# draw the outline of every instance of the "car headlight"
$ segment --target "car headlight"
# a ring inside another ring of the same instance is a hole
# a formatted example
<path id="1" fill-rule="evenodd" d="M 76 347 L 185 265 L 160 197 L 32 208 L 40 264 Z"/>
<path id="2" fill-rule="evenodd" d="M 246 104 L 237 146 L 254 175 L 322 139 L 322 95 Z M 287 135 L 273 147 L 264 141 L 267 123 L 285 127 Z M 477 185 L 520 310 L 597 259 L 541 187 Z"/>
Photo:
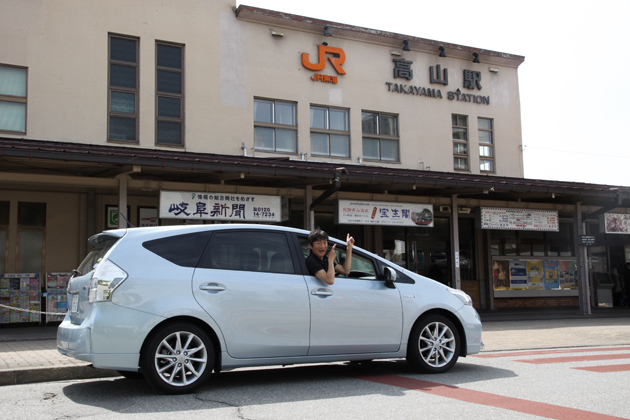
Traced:
<path id="1" fill-rule="evenodd" d="M 448 287 L 447 286 L 447 290 L 461 300 L 465 305 L 472 306 L 472 300 L 470 296 L 461 290 L 455 289 Z"/>

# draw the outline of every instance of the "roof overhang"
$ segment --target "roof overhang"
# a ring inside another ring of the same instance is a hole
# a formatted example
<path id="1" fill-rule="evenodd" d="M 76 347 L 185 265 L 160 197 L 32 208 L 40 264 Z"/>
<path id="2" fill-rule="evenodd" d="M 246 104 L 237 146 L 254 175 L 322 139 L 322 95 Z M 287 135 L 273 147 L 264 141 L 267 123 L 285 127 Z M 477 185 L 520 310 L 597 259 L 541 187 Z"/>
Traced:
<path id="1" fill-rule="evenodd" d="M 577 202 L 602 206 L 612 203 L 620 203 L 622 207 L 630 207 L 630 187 L 504 177 L 463 173 L 426 171 L 364 165 L 306 161 L 286 158 L 268 158 L 196 153 L 157 149 L 147 149 L 134 146 L 95 145 L 47 141 L 0 138 L 0 171 L 18 173 L 61 174 L 89 178 L 111 178 L 136 166 L 143 169 L 132 175 L 134 179 L 161 180 L 196 183 L 221 183 L 256 187 L 303 188 L 308 185 L 322 185 L 322 190 L 335 179 L 341 180 L 341 191 L 386 192 L 390 194 L 435 197 L 450 197 L 454 195 L 474 199 L 573 204 Z"/>
<path id="2" fill-rule="evenodd" d="M 517 68 L 524 60 L 523 56 L 476 48 L 384 31 L 317 19 L 244 5 L 240 5 L 235 11 L 237 19 L 250 22 L 291 29 L 303 32 L 310 32 L 316 34 L 323 34 L 324 28 L 328 25 L 336 37 L 378 44 L 399 49 L 402 45 L 402 40 L 408 40 L 411 51 L 418 51 L 437 55 L 440 47 L 444 47 L 449 57 L 455 57 L 470 60 L 474 52 L 478 53 L 482 62 L 495 65 Z"/>

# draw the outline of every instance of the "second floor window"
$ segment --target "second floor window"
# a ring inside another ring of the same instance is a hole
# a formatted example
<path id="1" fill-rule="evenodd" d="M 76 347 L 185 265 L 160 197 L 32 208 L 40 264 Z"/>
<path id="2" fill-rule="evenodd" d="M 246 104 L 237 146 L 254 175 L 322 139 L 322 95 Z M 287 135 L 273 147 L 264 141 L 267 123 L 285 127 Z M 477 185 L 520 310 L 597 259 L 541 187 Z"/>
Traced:
<path id="1" fill-rule="evenodd" d="M 26 133 L 27 88 L 27 69 L 16 67 L 0 65 L 0 132 L 17 133 Z"/>
<path id="2" fill-rule="evenodd" d="M 109 40 L 109 87 L 108 140 L 113 141 L 138 143 L 138 127 L 137 123 L 138 117 L 138 39 L 110 35 Z"/>
<path id="3" fill-rule="evenodd" d="M 453 143 L 454 165 L 454 170 L 469 170 L 468 145 L 468 131 L 467 116 L 459 115 L 452 115 L 452 135 Z"/>
<path id="4" fill-rule="evenodd" d="M 297 134 L 296 111 L 296 104 L 292 102 L 279 101 L 275 100 L 254 99 L 255 150 L 263 151 L 289 153 L 293 154 L 297 153 Z"/>
<path id="5" fill-rule="evenodd" d="M 484 172 L 495 172 L 494 158 L 493 123 L 492 119 L 483 118 L 478 118 L 479 149 L 480 159 L 480 170 Z"/>
<path id="6" fill-rule="evenodd" d="M 311 126 L 311 154 L 313 155 L 350 158 L 349 113 L 347 109 L 341 109 L 315 106 L 311 106 L 310 112 Z"/>
<path id="7" fill-rule="evenodd" d="M 183 46 L 161 43 L 157 43 L 156 78 L 156 143 L 167 145 L 184 145 L 184 100 Z"/>
<path id="8" fill-rule="evenodd" d="M 394 162 L 399 162 L 399 140 L 397 128 L 397 123 L 398 117 L 395 115 L 372 112 L 362 112 L 363 154 L 363 158 L 374 160 Z"/>

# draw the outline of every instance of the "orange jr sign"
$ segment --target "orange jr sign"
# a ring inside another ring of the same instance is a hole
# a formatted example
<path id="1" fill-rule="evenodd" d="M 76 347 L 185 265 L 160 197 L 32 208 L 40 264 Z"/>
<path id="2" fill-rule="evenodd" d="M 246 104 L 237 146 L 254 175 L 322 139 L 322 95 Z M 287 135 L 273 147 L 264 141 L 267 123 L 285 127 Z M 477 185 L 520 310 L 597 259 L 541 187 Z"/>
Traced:
<path id="1" fill-rule="evenodd" d="M 330 62 L 337 73 L 344 76 L 346 73 L 342 66 L 346 58 L 345 53 L 341 48 L 331 47 L 324 45 L 318 45 L 318 62 L 314 64 L 310 62 L 308 53 L 302 53 L 302 65 L 309 70 L 320 71 L 326 67 L 326 58 Z M 328 76 L 317 73 L 311 77 L 312 80 L 333 83 L 337 83 L 337 76 Z M 330 56 L 326 56 L 326 54 L 330 54 Z"/>

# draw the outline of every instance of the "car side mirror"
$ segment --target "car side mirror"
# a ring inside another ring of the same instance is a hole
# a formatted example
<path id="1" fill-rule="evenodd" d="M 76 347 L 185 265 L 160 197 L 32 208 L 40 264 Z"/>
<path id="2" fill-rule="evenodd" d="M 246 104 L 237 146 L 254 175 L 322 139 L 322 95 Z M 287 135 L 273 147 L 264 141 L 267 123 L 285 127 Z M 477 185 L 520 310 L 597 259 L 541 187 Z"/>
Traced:
<path id="1" fill-rule="evenodd" d="M 395 270 L 389 267 L 384 267 L 385 281 L 385 286 L 389 288 L 395 289 L 394 281 L 395 283 L 397 276 L 397 275 Z"/>

